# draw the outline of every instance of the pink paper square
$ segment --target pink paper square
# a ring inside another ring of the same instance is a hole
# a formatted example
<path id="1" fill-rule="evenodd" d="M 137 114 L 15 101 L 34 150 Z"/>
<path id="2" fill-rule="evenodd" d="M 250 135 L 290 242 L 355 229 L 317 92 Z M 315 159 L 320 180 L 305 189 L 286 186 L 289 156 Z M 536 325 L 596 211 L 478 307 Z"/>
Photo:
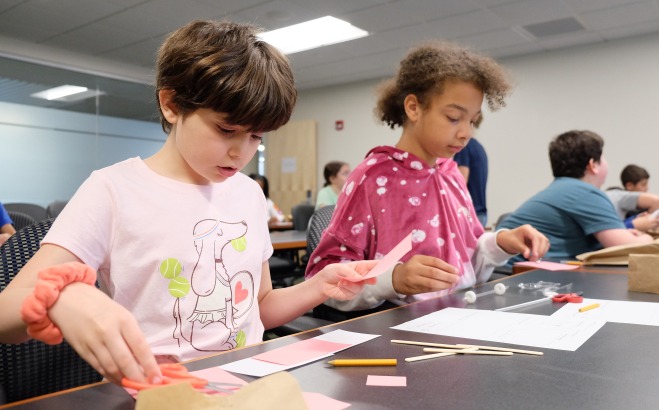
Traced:
<path id="1" fill-rule="evenodd" d="M 387 376 L 369 375 L 367 379 L 366 385 L 371 386 L 376 386 L 399 387 L 406 387 L 406 376 Z"/>
<path id="2" fill-rule="evenodd" d="M 324 395 L 320 393 L 308 392 L 303 392 L 303 396 L 307 406 L 309 410 L 342 410 L 352 405 L 351 404 L 334 399 Z"/>
<path id="3" fill-rule="evenodd" d="M 328 355 L 352 346 L 353 345 L 320 340 L 316 338 L 313 338 L 298 342 L 276 349 L 253 356 L 253 359 L 274 363 L 286 366 L 291 366 Z"/>

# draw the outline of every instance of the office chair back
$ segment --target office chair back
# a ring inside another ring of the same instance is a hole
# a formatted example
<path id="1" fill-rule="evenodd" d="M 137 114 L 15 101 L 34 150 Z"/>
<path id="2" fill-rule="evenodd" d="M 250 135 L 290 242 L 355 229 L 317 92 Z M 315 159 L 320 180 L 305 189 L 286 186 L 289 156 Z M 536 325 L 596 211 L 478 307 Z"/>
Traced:
<path id="1" fill-rule="evenodd" d="M 315 208 L 314 205 L 309 204 L 305 203 L 301 203 L 293 207 L 291 212 L 293 225 L 293 228 L 298 231 L 306 231 L 308 227 L 309 221 L 314 212 Z"/>
<path id="2" fill-rule="evenodd" d="M 46 212 L 46 208 L 36 204 L 26 203 L 5 203 L 4 206 L 7 211 L 15 211 L 30 215 L 33 218 L 38 222 L 42 221 L 47 219 Z"/>
<path id="3" fill-rule="evenodd" d="M 76 353 L 66 341 L 59 345 L 52 346 L 36 340 L 30 340 L 24 343 L 16 345 L 8 344 L 0 344 L 0 384 L 4 389 L 7 402 L 12 402 L 100 381 L 102 377 Z M 11 237 L 0 249 L 0 292 L 4 289 L 25 264 L 39 248 L 40 242 L 52 225 L 52 219 L 48 219 L 24 228 Z"/>
<path id="4" fill-rule="evenodd" d="M 324 231 L 328 226 L 331 220 L 332 215 L 336 205 L 330 205 L 321 208 L 314 212 L 310 219 L 307 235 L 307 253 L 310 257 L 311 254 L 318 245 Z"/>
<path id="5" fill-rule="evenodd" d="M 46 217 L 49 218 L 56 218 L 66 205 L 69 201 L 61 201 L 57 200 L 52 202 L 46 207 Z"/>
<path id="6" fill-rule="evenodd" d="M 7 213 L 12 220 L 12 224 L 17 232 L 23 228 L 34 224 L 38 222 L 31 216 L 25 213 L 16 211 L 7 211 Z"/>

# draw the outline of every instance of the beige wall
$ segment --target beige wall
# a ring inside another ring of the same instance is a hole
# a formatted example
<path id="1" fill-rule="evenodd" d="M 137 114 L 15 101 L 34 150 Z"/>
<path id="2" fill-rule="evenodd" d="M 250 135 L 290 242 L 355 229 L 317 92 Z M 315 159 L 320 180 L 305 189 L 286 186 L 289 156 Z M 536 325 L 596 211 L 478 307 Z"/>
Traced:
<path id="1" fill-rule="evenodd" d="M 634 162 L 647 168 L 651 175 L 650 190 L 659 192 L 659 87 L 659 35 L 652 35 L 592 46 L 586 46 L 500 61 L 511 70 L 517 85 L 507 107 L 496 113 L 485 112 L 485 121 L 476 135 L 489 153 L 490 175 L 488 187 L 488 205 L 492 223 L 500 213 L 515 209 L 519 204 L 549 183 L 552 179 L 547 150 L 550 139 L 559 133 L 572 129 L 589 129 L 601 134 L 605 140 L 605 155 L 609 163 L 610 172 L 605 187 L 619 184 L 619 173 L 626 164 Z M 318 176 L 322 179 L 322 166 L 333 159 L 348 161 L 352 166 L 358 164 L 369 149 L 379 144 L 394 144 L 400 134 L 399 130 L 392 131 L 376 122 L 372 113 L 375 102 L 375 90 L 378 80 L 301 92 L 293 119 L 316 119 L 318 123 Z M 344 131 L 335 131 L 333 122 L 338 119 L 344 120 Z"/>

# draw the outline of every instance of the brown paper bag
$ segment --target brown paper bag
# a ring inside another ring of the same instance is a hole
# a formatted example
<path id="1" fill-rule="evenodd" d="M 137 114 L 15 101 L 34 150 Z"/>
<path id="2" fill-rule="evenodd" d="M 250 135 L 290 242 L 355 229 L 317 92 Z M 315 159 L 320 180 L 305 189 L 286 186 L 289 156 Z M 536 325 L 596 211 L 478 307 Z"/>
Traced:
<path id="1" fill-rule="evenodd" d="M 136 410 L 239 410 L 283 409 L 298 410 L 308 410 L 298 382 L 288 373 L 280 372 L 262 378 L 250 383 L 231 395 L 223 396 L 207 395 L 194 389 L 191 385 L 186 383 L 174 384 L 140 391 L 137 397 Z"/>
<path id="2" fill-rule="evenodd" d="M 620 245 L 606 248 L 596 251 L 584 253 L 576 256 L 578 260 L 582 261 L 584 265 L 615 265 L 626 266 L 629 262 L 629 254 L 640 254 L 659 255 L 659 239 L 655 239 L 653 242 L 645 244 Z"/>
<path id="3" fill-rule="evenodd" d="M 659 294 L 659 255 L 631 254 L 629 258 L 628 290 L 631 291 Z"/>

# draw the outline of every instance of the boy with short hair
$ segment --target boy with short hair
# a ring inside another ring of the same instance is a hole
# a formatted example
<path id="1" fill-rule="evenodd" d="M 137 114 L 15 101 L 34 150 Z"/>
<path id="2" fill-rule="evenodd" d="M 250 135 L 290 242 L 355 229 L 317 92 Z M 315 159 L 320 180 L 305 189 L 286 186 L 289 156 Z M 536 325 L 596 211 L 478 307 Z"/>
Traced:
<path id="1" fill-rule="evenodd" d="M 549 186 L 532 197 L 502 221 L 499 227 L 511 229 L 524 224 L 531 224 L 550 239 L 551 246 L 545 257 L 555 259 L 570 258 L 582 253 L 596 250 L 600 248 L 626 244 L 651 242 L 652 238 L 646 234 L 636 233 L 627 229 L 616 213 L 612 203 L 600 188 L 605 181 L 608 171 L 608 165 L 602 153 L 604 143 L 601 137 L 592 131 L 574 131 L 565 132 L 551 141 L 549 148 L 549 155 L 555 179 Z"/>
<path id="2" fill-rule="evenodd" d="M 616 187 L 608 189 L 606 193 L 612 202 L 620 218 L 623 219 L 626 227 L 646 231 L 659 227 L 659 219 L 650 214 L 659 208 L 659 196 L 647 192 L 648 190 L 649 174 L 644 168 L 631 164 L 624 168 L 621 174 L 621 180 L 624 190 L 620 188 Z"/>

